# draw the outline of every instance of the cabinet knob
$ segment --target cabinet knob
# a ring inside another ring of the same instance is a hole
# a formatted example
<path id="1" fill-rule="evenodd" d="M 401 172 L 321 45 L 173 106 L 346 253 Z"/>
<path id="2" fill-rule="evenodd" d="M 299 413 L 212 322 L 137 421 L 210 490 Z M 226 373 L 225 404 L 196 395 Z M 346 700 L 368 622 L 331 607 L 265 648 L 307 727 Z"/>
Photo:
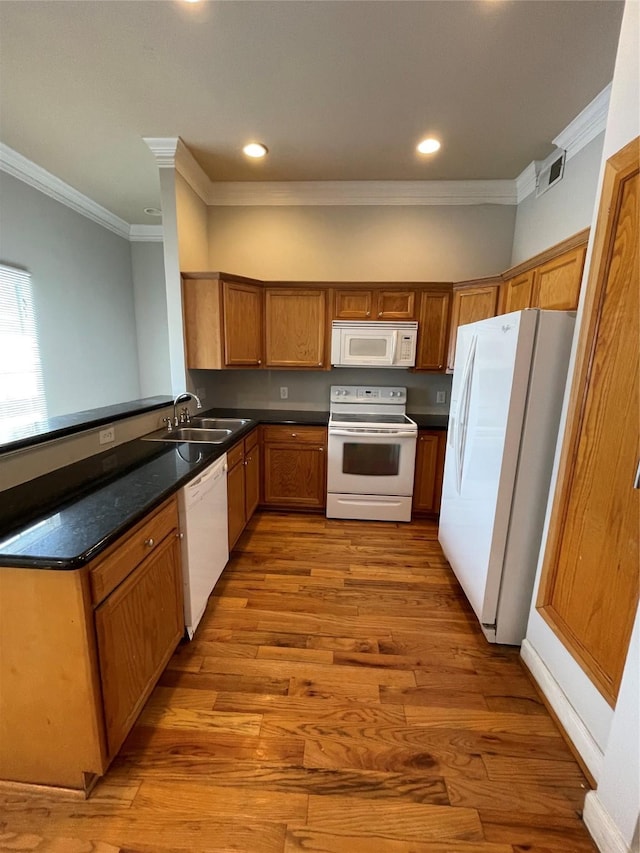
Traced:
<path id="1" fill-rule="evenodd" d="M 380 311 L 377 316 L 378 316 L 378 318 L 382 317 L 382 312 Z"/>
<path id="2" fill-rule="evenodd" d="M 293 438 L 297 438 L 298 437 L 296 433 L 291 433 L 291 437 Z"/>
<path id="3" fill-rule="evenodd" d="M 183 540 L 184 538 L 184 533 L 182 532 L 177 532 L 176 534 L 176 538 L 180 540 Z"/>
<path id="4" fill-rule="evenodd" d="M 154 539 L 150 537 L 151 538 L 146 539 L 144 543 L 145 546 L 148 547 L 153 547 L 155 543 Z"/>
<path id="5" fill-rule="evenodd" d="M 259 359 L 258 358 L 257 364 L 260 365 L 261 365 L 262 361 Z"/>
<path id="6" fill-rule="evenodd" d="M 319 448 L 318 446 L 318 450 L 321 452 L 325 451 L 324 450 L 324 447 L 320 446 Z"/>
<path id="7" fill-rule="evenodd" d="M 369 311 L 367 311 L 366 314 L 367 317 L 370 317 L 371 316 L 371 312 Z"/>

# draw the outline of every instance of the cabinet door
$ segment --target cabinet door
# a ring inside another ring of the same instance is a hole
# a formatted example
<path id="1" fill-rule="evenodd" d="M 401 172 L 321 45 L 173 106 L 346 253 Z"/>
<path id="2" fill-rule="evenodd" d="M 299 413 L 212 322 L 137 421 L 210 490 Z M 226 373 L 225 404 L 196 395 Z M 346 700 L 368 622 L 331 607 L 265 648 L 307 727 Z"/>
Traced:
<path id="1" fill-rule="evenodd" d="M 533 303 L 533 292 L 534 270 L 530 270 L 511 279 L 503 285 L 503 292 L 502 307 L 500 313 L 508 313 L 521 310 L 532 307 Z"/>
<path id="2" fill-rule="evenodd" d="M 417 369 L 437 371 L 444 370 L 445 366 L 451 296 L 449 292 L 423 292 L 421 296 L 418 345 L 416 364 Z"/>
<path id="3" fill-rule="evenodd" d="M 370 290 L 349 290 L 337 289 L 334 294 L 334 318 L 345 320 L 370 320 L 372 317 L 373 303 L 373 292 Z"/>
<path id="4" fill-rule="evenodd" d="M 326 504 L 326 455 L 324 446 L 265 442 L 264 447 L 264 503 L 269 506 L 287 508 L 322 509 Z"/>
<path id="5" fill-rule="evenodd" d="M 375 291 L 376 305 L 375 318 L 381 320 L 411 320 L 415 319 L 416 306 L 416 292 L 413 290 L 379 290 Z"/>
<path id="6" fill-rule="evenodd" d="M 452 371 L 454 367 L 457 330 L 459 326 L 496 316 L 499 291 L 500 284 L 493 284 L 454 291 L 452 300 L 451 323 L 448 352 L 447 370 Z"/>
<path id="7" fill-rule="evenodd" d="M 326 318 L 326 290 L 292 289 L 267 289 L 265 295 L 265 362 L 268 367 L 297 368 L 322 368 L 325 363 Z"/>
<path id="8" fill-rule="evenodd" d="M 435 514 L 439 513 L 444 465 L 444 460 L 446 441 L 446 433 L 442 431 L 420 431 L 417 444 L 413 502 L 413 511 L 419 513 Z"/>
<path id="9" fill-rule="evenodd" d="M 577 310 L 583 268 L 586 251 L 586 247 L 582 246 L 571 251 L 565 253 L 542 265 L 536 269 L 533 293 L 533 305 L 542 309 L 571 310 Z"/>
<path id="10" fill-rule="evenodd" d="M 244 454 L 237 463 L 228 470 L 227 477 L 228 523 L 228 543 L 230 552 L 235 545 L 245 527 L 246 518 L 245 477 Z"/>
<path id="11" fill-rule="evenodd" d="M 224 360 L 225 366 L 235 366 L 256 367 L 260 365 L 262 360 L 262 291 L 258 286 L 232 282 L 223 282 L 223 330 Z"/>
<path id="12" fill-rule="evenodd" d="M 640 512 L 640 490 L 634 485 L 640 452 L 638 439 L 639 373 L 638 341 L 640 337 L 638 283 L 640 271 L 638 242 L 640 199 L 638 137 L 606 163 L 591 267 L 586 293 L 567 423 L 546 550 L 538 608 L 611 705 L 615 705 L 638 603 L 639 579 L 638 517 Z"/>
<path id="13" fill-rule="evenodd" d="M 121 745 L 184 632 L 182 581 L 178 540 L 173 532 L 95 611 L 95 620 L 103 695 L 108 751 L 110 756 L 114 755 Z"/>
<path id="14" fill-rule="evenodd" d="M 260 447 L 257 443 L 246 452 L 244 464 L 245 470 L 245 523 L 249 521 L 258 505 L 260 497 Z"/>

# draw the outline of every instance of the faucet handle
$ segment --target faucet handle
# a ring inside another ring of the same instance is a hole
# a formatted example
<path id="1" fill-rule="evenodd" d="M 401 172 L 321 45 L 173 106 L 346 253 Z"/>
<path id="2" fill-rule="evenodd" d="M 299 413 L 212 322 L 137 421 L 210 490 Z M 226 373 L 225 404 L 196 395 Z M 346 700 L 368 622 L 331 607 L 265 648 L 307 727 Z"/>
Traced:
<path id="1" fill-rule="evenodd" d="M 188 407 L 181 408 L 180 416 L 179 420 L 181 424 L 190 423 L 190 416 Z"/>
<path id="2" fill-rule="evenodd" d="M 171 432 L 173 428 L 172 418 L 170 417 L 164 417 L 163 419 L 162 417 L 162 422 L 167 425 L 166 426 L 167 432 Z"/>

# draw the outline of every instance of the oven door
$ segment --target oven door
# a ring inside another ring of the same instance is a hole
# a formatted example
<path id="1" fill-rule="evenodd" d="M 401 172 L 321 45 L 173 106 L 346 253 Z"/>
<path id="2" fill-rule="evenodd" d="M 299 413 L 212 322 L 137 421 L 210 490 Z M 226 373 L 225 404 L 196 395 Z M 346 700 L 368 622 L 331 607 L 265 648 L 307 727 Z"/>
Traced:
<path id="1" fill-rule="evenodd" d="M 417 436 L 415 432 L 402 430 L 387 434 L 378 432 L 368 434 L 362 430 L 345 428 L 330 428 L 328 439 L 328 458 L 327 487 L 329 493 L 398 496 L 412 496 L 414 473 Z"/>

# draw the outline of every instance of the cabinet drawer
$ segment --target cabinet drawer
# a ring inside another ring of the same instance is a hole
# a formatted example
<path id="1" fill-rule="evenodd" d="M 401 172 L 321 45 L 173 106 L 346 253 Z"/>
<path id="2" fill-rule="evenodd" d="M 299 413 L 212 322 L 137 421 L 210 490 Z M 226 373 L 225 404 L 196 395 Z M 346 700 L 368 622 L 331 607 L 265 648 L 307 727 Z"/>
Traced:
<path id="1" fill-rule="evenodd" d="M 91 567 L 90 575 L 92 602 L 95 605 L 99 603 L 119 584 L 123 581 L 140 562 L 150 554 L 171 533 L 178 528 L 178 516 L 176 499 L 173 498 L 165 504 L 150 518 L 141 523 L 113 546 L 104 558 Z"/>
<path id="2" fill-rule="evenodd" d="M 249 435 L 245 437 L 244 442 L 244 447 L 245 453 L 255 446 L 258 442 L 258 430 L 256 427 Z"/>
<path id="3" fill-rule="evenodd" d="M 227 452 L 227 465 L 229 471 L 244 459 L 244 441 L 241 440 L 230 449 Z"/>
<path id="4" fill-rule="evenodd" d="M 291 442 L 321 445 L 325 445 L 327 438 L 327 431 L 326 427 L 308 426 L 271 425 L 262 427 L 263 442 Z"/>

